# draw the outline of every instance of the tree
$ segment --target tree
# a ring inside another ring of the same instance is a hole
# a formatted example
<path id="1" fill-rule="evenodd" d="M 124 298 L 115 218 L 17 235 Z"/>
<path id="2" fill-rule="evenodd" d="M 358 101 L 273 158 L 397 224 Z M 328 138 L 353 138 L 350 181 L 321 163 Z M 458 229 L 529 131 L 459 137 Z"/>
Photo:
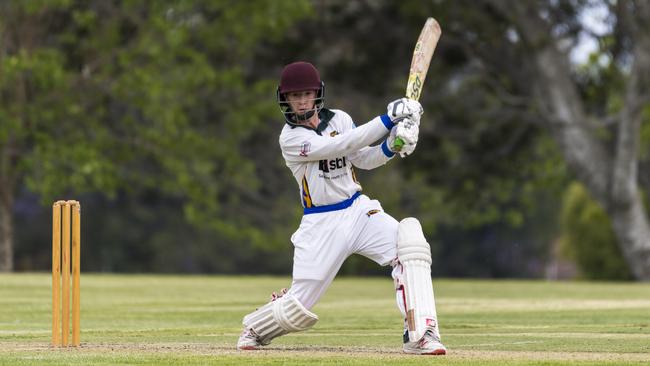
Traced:
<path id="1" fill-rule="evenodd" d="M 17 189 L 25 184 L 45 202 L 74 193 L 99 192 L 111 197 L 121 192 L 157 190 L 182 203 L 188 219 L 212 228 L 221 237 L 263 242 L 264 234 L 248 218 L 232 217 L 228 211 L 259 186 L 254 163 L 245 156 L 245 143 L 276 109 L 267 95 L 273 84 L 265 79 L 249 81 L 252 72 L 247 61 L 258 42 L 279 39 L 290 24 L 309 13 L 309 3 L 280 1 L 220 2 L 187 1 L 161 2 L 118 2 L 100 1 L 78 2 L 61 1 L 10 1 L 1 3 L 0 44 L 0 96 L 3 106 L 0 115 L 0 271 L 12 270 L 13 232 L 13 202 Z"/>
<path id="2" fill-rule="evenodd" d="M 339 98 L 339 103 L 350 105 L 354 115 L 376 102 L 368 100 L 370 95 L 381 101 L 402 91 L 413 38 L 424 20 L 423 14 L 432 14 L 440 21 L 443 31 L 422 98 L 426 113 L 425 120 L 436 120 L 436 125 L 422 124 L 419 152 L 405 162 L 406 170 L 389 173 L 376 173 L 384 180 L 410 187 L 408 192 L 395 192 L 393 212 L 421 212 L 426 232 L 433 232 L 448 227 L 468 231 L 510 222 L 515 227 L 525 220 L 531 225 L 530 206 L 543 206 L 543 200 L 565 179 L 564 166 L 588 189 L 590 194 L 608 213 L 620 249 L 636 279 L 650 280 L 650 226 L 642 198 L 642 181 L 650 182 L 650 173 L 639 175 L 639 166 L 648 166 L 647 150 L 650 119 L 650 33 L 647 26 L 650 20 L 650 6 L 647 1 L 549 0 L 528 1 L 506 0 L 414 2 L 353 2 L 335 1 L 319 3 L 319 11 L 324 14 L 337 13 L 336 17 L 319 17 L 317 26 L 303 26 L 312 41 L 308 48 L 293 48 L 304 54 L 316 56 L 335 81 L 364 92 L 366 98 Z M 598 47 L 587 65 L 578 65 L 570 61 L 570 54 L 585 35 L 598 41 Z M 582 18 L 599 9 L 605 9 L 606 30 L 594 33 Z M 341 39 L 336 32 L 321 32 L 344 27 L 350 36 Z M 377 37 L 382 25 L 390 21 L 390 30 Z M 354 52 L 357 44 L 365 45 L 363 52 Z M 327 46 L 330 53 L 313 52 Z M 555 186 L 545 191 L 543 186 L 546 182 Z"/>
<path id="3" fill-rule="evenodd" d="M 630 272 L 617 245 L 614 233 L 608 217 L 602 208 L 589 197 L 583 186 L 577 183 L 572 183 L 564 195 L 561 217 L 562 225 L 562 235 L 559 242 L 560 254 L 576 263 L 580 270 L 582 277 L 597 280 L 630 280 Z"/>
<path id="4" fill-rule="evenodd" d="M 546 247 L 555 233 L 556 222 L 548 220 L 559 208 L 559 197 L 566 174 L 560 155 L 543 131 L 543 127 L 523 106 L 524 97 L 504 92 L 496 86 L 509 82 L 506 74 L 499 69 L 486 76 L 480 60 L 462 38 L 477 33 L 476 29 L 489 24 L 467 24 L 470 19 L 481 20 L 486 19 L 472 3 L 442 2 L 425 3 L 414 1 L 365 2 L 331 1 L 316 3 L 319 18 L 299 23 L 283 45 L 282 54 L 285 60 L 304 59 L 315 61 L 326 81 L 326 105 L 345 110 L 360 124 L 382 112 L 387 102 L 403 94 L 413 46 L 427 14 L 433 15 L 442 23 L 443 35 L 434 56 L 421 99 L 426 112 L 420 130 L 420 141 L 416 153 L 406 159 L 395 159 L 387 167 L 367 173 L 357 172 L 366 194 L 380 199 L 384 208 L 394 217 L 417 216 L 420 220 L 439 261 L 434 267 L 437 274 L 456 275 L 527 277 L 539 275 L 547 252 Z M 509 43 L 485 52 L 496 64 Z M 490 36 L 499 33 L 506 24 L 491 24 Z M 386 190 L 386 186 L 403 188 Z"/>
<path id="5" fill-rule="evenodd" d="M 609 58 L 609 68 L 617 68 L 623 78 L 622 90 L 614 90 L 606 96 L 608 100 L 618 99 L 622 102 L 615 108 L 594 108 L 580 93 L 580 87 L 567 56 L 567 51 L 562 49 L 562 42 L 574 38 L 577 31 L 576 17 L 582 7 L 589 7 L 592 3 L 571 2 L 543 3 L 488 1 L 489 7 L 499 16 L 509 20 L 520 37 L 522 46 L 527 54 L 526 65 L 533 82 L 528 89 L 534 97 L 531 101 L 539 112 L 539 117 L 548 127 L 573 173 L 589 190 L 591 194 L 605 209 L 612 221 L 619 245 L 635 277 L 642 280 L 650 280 L 650 227 L 643 203 L 638 179 L 640 128 L 650 97 L 650 36 L 647 25 L 650 20 L 650 4 L 644 1 L 621 1 L 601 4 L 611 7 L 612 31 L 601 44 L 602 50 Z M 610 138 L 599 138 L 599 130 L 612 133 Z M 571 17 L 561 18 L 568 13 Z"/>
<path id="6" fill-rule="evenodd" d="M 650 7 L 645 1 L 514 1 L 487 0 L 461 4 L 457 2 L 440 4 L 432 13 L 442 16 L 445 40 L 459 57 L 458 69 L 472 70 L 461 73 L 475 85 L 483 85 L 502 101 L 498 116 L 517 114 L 522 126 L 529 124 L 546 126 L 570 170 L 610 216 L 619 246 L 636 279 L 650 280 L 650 228 L 646 211 L 643 205 L 638 176 L 640 133 L 643 118 L 647 116 L 650 80 L 650 35 L 647 30 Z M 587 70 L 581 70 L 569 60 L 570 52 L 585 33 L 600 40 L 599 48 Z M 598 7 L 607 8 L 609 31 L 595 35 L 579 20 L 585 13 Z M 478 114 L 491 110 L 480 108 L 467 108 Z"/>

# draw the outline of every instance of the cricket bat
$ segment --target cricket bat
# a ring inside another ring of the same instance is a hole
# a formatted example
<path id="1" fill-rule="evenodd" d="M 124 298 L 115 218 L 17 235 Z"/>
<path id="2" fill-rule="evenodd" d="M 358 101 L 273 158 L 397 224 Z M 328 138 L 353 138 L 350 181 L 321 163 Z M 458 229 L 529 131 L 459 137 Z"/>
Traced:
<path id="1" fill-rule="evenodd" d="M 406 97 L 410 99 L 419 100 L 422 89 L 428 70 L 431 59 L 441 34 L 441 28 L 437 21 L 430 16 L 426 21 L 421 31 L 414 49 L 410 68 L 406 91 Z M 393 144 L 399 151 L 404 143 L 398 136 Z"/>

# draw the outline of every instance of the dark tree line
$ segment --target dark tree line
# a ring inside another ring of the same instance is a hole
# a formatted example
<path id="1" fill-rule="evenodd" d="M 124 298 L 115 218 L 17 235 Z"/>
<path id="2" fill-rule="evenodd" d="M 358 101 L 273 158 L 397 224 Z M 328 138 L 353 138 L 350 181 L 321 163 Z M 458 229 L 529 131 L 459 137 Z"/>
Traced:
<path id="1" fill-rule="evenodd" d="M 411 158 L 391 162 L 387 167 L 359 175 L 366 193 L 381 200 L 385 209 L 396 217 L 415 216 L 421 220 L 434 250 L 436 275 L 512 277 L 541 276 L 553 253 L 551 245 L 561 234 L 560 215 L 561 197 L 569 182 L 577 179 L 609 216 L 618 246 L 636 279 L 650 278 L 650 233 L 642 195 L 648 184 L 648 126 L 649 7 L 644 1 L 342 1 L 229 2 L 179 1 L 162 3 L 97 1 L 4 2 L 0 7 L 1 122 L 0 131 L 0 269 L 44 269 L 48 266 L 49 202 L 68 195 L 82 198 L 85 246 L 83 258 L 87 270 L 110 271 L 289 273 L 292 253 L 289 238 L 301 215 L 297 189 L 280 156 L 277 140 L 282 121 L 273 96 L 281 66 L 298 58 L 316 63 L 326 83 L 326 105 L 348 111 L 359 125 L 382 112 L 387 102 L 403 94 L 413 44 L 427 14 L 438 18 L 444 33 L 433 60 L 421 99 L 425 112 L 418 149 Z M 596 40 L 598 46 L 585 64 L 571 63 L 570 52 L 585 35 Z M 581 19 L 595 10 L 606 10 L 605 31 L 594 33 Z M 343 273 L 379 273 L 373 264 L 355 257 L 346 264 Z"/>

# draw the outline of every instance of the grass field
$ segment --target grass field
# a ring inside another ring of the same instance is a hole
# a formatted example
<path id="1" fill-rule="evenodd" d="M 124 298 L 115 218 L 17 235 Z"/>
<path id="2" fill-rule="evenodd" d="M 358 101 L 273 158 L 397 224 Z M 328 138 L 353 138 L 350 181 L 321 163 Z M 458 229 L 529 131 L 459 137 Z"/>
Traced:
<path id="1" fill-rule="evenodd" d="M 270 292 L 288 286 L 290 279 L 283 277 L 166 276 L 141 275 L 82 275 L 82 346 L 77 349 L 54 349 L 50 347 L 51 307 L 50 277 L 46 274 L 1 274 L 0 282 L 0 365 L 282 365 L 505 365 L 650 365 L 650 284 L 465 280 L 434 280 L 443 340 L 450 352 L 444 357 L 407 356 L 400 353 L 402 324 L 394 299 L 391 280 L 382 278 L 338 278 L 314 311 L 321 320 L 312 330 L 276 339 L 265 351 L 239 352 L 233 349 L 240 330 L 242 316 L 266 301 Z"/>

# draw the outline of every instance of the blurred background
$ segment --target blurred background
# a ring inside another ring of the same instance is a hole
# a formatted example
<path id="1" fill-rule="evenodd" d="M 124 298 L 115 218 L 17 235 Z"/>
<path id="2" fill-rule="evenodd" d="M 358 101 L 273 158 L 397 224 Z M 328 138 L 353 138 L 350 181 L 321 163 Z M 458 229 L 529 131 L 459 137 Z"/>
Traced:
<path id="1" fill-rule="evenodd" d="M 302 215 L 298 187 L 283 161 L 277 139 L 284 122 L 274 96 L 282 66 L 299 59 L 315 63 L 326 85 L 326 107 L 346 110 L 359 125 L 385 112 L 386 103 L 403 95 L 413 48 L 426 16 L 434 16 L 444 29 L 428 74 L 421 100 L 425 110 L 416 154 L 371 172 L 357 171 L 366 195 L 380 200 L 385 210 L 398 219 L 413 215 L 421 220 L 434 255 L 433 276 L 453 277 L 650 280 L 650 231 L 646 195 L 650 184 L 650 1 L 549 0 L 545 1 L 489 0 L 362 0 L 137 1 L 7 0 L 0 2 L 0 271 L 48 271 L 51 264 L 51 203 L 59 199 L 79 199 L 82 206 L 82 271 L 113 272 L 290 274 L 293 248 L 289 239 Z M 340 274 L 382 275 L 389 271 L 355 255 L 348 260 Z"/>

